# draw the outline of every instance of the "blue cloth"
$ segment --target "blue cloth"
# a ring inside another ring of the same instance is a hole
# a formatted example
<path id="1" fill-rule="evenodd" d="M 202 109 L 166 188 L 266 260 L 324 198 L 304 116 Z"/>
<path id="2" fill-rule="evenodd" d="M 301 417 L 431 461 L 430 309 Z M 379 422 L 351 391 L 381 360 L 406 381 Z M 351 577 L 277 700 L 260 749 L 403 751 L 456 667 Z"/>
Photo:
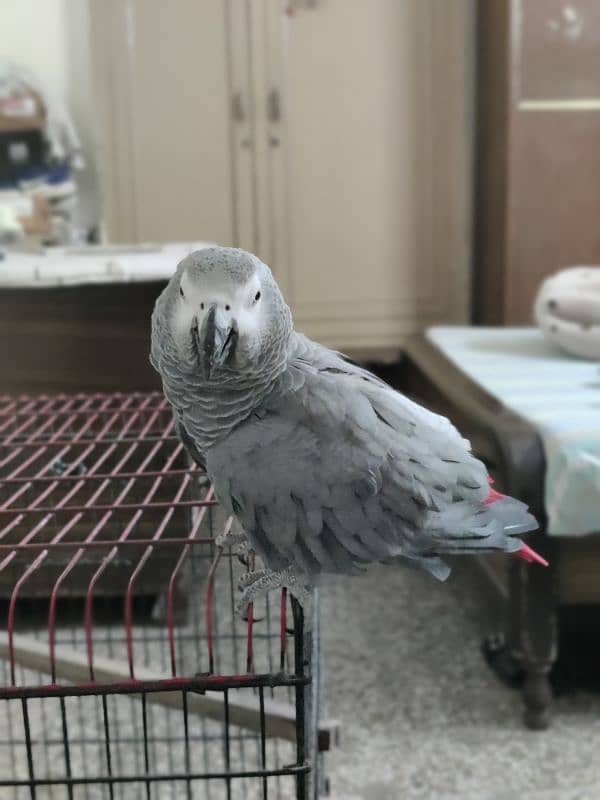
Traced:
<path id="1" fill-rule="evenodd" d="M 21 169 L 15 169 L 15 173 L 12 180 L 0 181 L 0 190 L 20 188 L 23 183 L 34 181 L 44 182 L 50 185 L 56 185 L 64 182 L 70 179 L 71 175 L 71 168 L 67 162 L 48 165 L 29 165 Z"/>
<path id="2" fill-rule="evenodd" d="M 451 361 L 480 386 L 537 428 L 543 441 L 547 465 L 545 480 L 545 503 L 548 520 L 548 533 L 559 536 L 571 536 L 600 532 L 600 371 L 598 363 L 582 360 L 564 353 L 545 340 L 537 328 L 433 327 L 427 333 L 428 339 Z"/>

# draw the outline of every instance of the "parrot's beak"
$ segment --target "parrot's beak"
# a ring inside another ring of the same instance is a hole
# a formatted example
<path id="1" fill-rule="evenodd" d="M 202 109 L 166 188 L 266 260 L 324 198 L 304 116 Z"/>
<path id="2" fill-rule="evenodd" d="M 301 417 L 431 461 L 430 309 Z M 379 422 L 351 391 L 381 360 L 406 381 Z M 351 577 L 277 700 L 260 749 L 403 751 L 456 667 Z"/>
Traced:
<path id="1" fill-rule="evenodd" d="M 226 364 L 235 353 L 238 337 L 238 327 L 235 319 L 228 319 L 216 304 L 212 304 L 202 323 L 199 333 L 198 341 L 199 349 L 199 357 L 206 377 L 209 378 L 215 367 Z"/>

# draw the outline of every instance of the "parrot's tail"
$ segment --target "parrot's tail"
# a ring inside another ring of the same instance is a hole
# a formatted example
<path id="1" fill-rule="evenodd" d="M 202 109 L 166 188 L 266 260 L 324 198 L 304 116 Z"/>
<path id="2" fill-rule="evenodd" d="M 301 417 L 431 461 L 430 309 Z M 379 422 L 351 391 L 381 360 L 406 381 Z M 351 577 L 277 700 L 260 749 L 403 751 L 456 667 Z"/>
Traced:
<path id="1" fill-rule="evenodd" d="M 500 511 L 502 521 L 505 522 L 504 529 L 508 536 L 512 536 L 535 530 L 539 527 L 535 519 L 527 510 L 525 505 L 519 501 L 498 492 L 490 485 L 489 494 L 485 501 L 485 505 L 492 508 L 493 512 Z M 548 567 L 548 561 L 526 544 L 521 542 L 521 548 L 515 551 L 514 555 L 529 563 L 535 563 Z"/>
<path id="2" fill-rule="evenodd" d="M 429 514 L 427 529 L 432 535 L 431 555 L 442 555 L 476 554 L 485 552 L 502 551 L 517 556 L 529 562 L 547 566 L 547 561 L 519 539 L 522 535 L 535 530 L 539 527 L 537 522 L 524 503 L 511 497 L 503 495 L 491 488 L 489 494 L 482 505 L 474 507 L 470 501 L 456 501 L 441 511 Z M 443 579 L 439 569 L 433 570 L 429 564 L 419 564 L 437 577 Z"/>

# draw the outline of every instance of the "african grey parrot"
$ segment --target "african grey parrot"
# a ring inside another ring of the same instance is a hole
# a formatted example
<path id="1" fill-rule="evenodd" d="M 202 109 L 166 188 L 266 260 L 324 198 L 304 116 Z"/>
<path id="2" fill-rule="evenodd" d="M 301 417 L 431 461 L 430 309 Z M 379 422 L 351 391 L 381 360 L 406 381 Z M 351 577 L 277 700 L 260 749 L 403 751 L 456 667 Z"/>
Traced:
<path id="1" fill-rule="evenodd" d="M 369 372 L 294 330 L 291 315 L 269 268 L 254 255 L 239 249 L 212 247 L 195 252 L 183 259 L 156 303 L 152 319 L 151 362 L 161 377 L 165 394 L 172 407 L 179 436 L 194 459 L 205 467 L 219 501 L 240 523 L 251 547 L 261 556 L 266 568 L 243 577 L 240 609 L 271 588 L 286 586 L 298 597 L 329 573 L 357 574 L 372 562 L 416 566 L 443 580 L 450 570 L 439 556 L 501 550 L 546 563 L 517 537 L 538 527 L 523 503 L 492 491 L 485 466 L 471 454 L 470 447 L 448 420 L 412 402 Z"/>

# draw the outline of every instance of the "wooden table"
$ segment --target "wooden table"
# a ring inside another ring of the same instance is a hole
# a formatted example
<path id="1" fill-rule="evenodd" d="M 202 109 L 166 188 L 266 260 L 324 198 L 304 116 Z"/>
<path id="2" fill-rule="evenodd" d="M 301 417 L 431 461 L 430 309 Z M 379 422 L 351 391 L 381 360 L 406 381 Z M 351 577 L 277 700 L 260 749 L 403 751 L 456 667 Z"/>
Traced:
<path id="1" fill-rule="evenodd" d="M 597 604 L 600 600 L 600 537 L 557 538 L 548 536 L 545 531 L 544 487 L 545 461 L 543 446 L 536 428 L 509 409 L 471 380 L 448 360 L 432 343 L 422 336 L 409 341 L 403 363 L 393 368 L 378 371 L 390 383 L 428 407 L 448 417 L 471 442 L 476 455 L 485 462 L 499 490 L 525 501 L 540 523 L 540 531 L 535 534 L 535 549 L 550 561 L 550 568 L 543 569 L 503 556 L 486 556 L 478 560 L 506 611 L 506 639 L 511 657 L 517 660 L 525 672 L 522 690 L 525 722 L 530 728 L 541 729 L 548 726 L 552 699 L 549 672 L 557 656 L 559 607 Z"/>

